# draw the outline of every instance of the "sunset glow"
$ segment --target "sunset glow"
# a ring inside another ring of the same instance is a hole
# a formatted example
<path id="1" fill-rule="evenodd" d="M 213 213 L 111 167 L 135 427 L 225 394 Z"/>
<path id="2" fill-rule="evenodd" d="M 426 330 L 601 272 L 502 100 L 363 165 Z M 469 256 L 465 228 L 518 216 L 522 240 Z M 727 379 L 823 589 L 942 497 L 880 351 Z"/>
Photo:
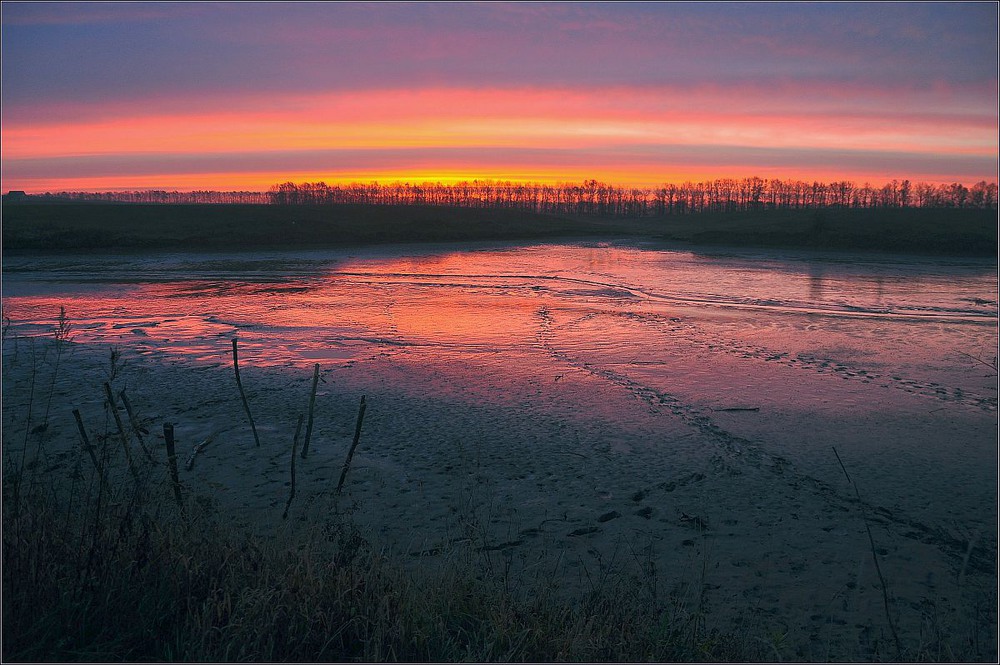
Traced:
<path id="1" fill-rule="evenodd" d="M 882 182 L 895 178 L 937 183 L 997 180 L 996 7 L 982 4 L 844 6 L 836 11 L 813 5 L 764 6 L 656 4 L 370 5 L 362 4 L 274 5 L 35 3 L 3 3 L 3 190 L 48 191 L 132 189 L 265 190 L 278 182 L 457 181 L 488 178 L 549 183 L 593 178 L 626 186 L 654 187 L 667 182 L 748 176 Z M 707 54 L 698 35 L 718 46 Z M 870 34 L 851 27 L 858 21 L 871 27 Z"/>

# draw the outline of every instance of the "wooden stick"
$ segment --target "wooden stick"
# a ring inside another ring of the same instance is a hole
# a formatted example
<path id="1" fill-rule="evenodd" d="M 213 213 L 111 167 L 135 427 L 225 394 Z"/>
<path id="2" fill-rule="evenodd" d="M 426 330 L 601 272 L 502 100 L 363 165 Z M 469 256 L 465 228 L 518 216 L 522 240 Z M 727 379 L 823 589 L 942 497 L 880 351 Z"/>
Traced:
<path id="1" fill-rule="evenodd" d="M 103 476 L 102 470 L 97 458 L 85 429 L 79 409 L 74 409 L 72 412 L 76 420 L 83 444 L 84 449 L 87 451 L 97 472 Z"/>
<path id="2" fill-rule="evenodd" d="M 109 383 L 105 381 L 104 386 L 107 398 L 118 429 L 128 465 L 133 476 L 137 484 L 139 484 L 139 477 L 133 461 L 127 435 L 126 433 Z"/>
<path id="3" fill-rule="evenodd" d="M 290 469 L 290 492 L 282 517 L 283 519 L 287 519 L 289 508 L 295 495 L 295 460 L 297 449 L 298 440 L 302 425 L 304 416 L 300 414 L 293 440 Z"/>
<path id="4" fill-rule="evenodd" d="M 345 461 L 338 485 L 336 489 L 336 494 L 339 495 L 343 485 L 356 448 L 358 446 L 360 434 L 366 406 L 365 396 L 362 396 L 360 403 L 358 416 L 354 438 Z"/>
<path id="5" fill-rule="evenodd" d="M 996 355 L 992 364 L 988 362 L 984 361 L 979 358 L 963 352 L 957 351 L 958 353 L 975 361 L 989 368 L 994 371 L 998 371 L 997 358 Z"/>
<path id="6" fill-rule="evenodd" d="M 167 457 L 173 489 L 174 495 L 179 507 L 183 512 L 184 506 L 180 486 L 176 460 L 176 452 L 174 442 L 174 437 L 173 424 L 164 422 L 163 427 L 164 437 L 166 445 Z"/>
<path id="7" fill-rule="evenodd" d="M 73 414 L 77 423 L 83 444 L 83 446 L 88 453 L 97 472 L 101 482 L 102 490 L 107 490 L 107 477 L 102 464 L 98 459 L 91 444 L 81 417 L 80 413 L 78 409 L 74 409 Z"/>
<path id="8" fill-rule="evenodd" d="M 251 425 L 256 445 L 258 448 L 260 445 L 259 438 L 246 396 L 242 385 L 238 363 L 237 337 L 232 339 L 233 358 L 236 381 L 238 386 L 243 405 Z"/>
<path id="9" fill-rule="evenodd" d="M 309 406 L 307 426 L 301 456 L 306 460 L 313 427 L 314 415 L 314 409 L 320 366 L 317 362 L 314 367 L 314 372 Z"/>
<path id="10" fill-rule="evenodd" d="M 132 429 L 138 440 L 141 448 L 149 461 L 155 464 L 155 459 L 146 446 L 141 434 L 141 430 L 129 400 L 124 389 L 118 392 L 125 407 Z"/>

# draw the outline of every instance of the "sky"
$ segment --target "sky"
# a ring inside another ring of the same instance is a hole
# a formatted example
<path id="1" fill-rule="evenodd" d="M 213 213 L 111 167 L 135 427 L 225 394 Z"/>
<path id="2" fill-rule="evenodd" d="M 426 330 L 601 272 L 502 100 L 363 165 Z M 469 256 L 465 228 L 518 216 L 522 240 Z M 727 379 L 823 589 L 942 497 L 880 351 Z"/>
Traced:
<path id="1" fill-rule="evenodd" d="M 893 179 L 935 183 L 998 181 L 998 3 L 889 3 L 242 3 L 4 2 L 0 6 L 0 189 L 41 192 L 134 189 L 264 191 L 278 182 L 460 181 L 483 178 L 552 183 L 593 179 L 624 186 L 655 187 L 666 183 L 752 177 L 884 184 Z"/>

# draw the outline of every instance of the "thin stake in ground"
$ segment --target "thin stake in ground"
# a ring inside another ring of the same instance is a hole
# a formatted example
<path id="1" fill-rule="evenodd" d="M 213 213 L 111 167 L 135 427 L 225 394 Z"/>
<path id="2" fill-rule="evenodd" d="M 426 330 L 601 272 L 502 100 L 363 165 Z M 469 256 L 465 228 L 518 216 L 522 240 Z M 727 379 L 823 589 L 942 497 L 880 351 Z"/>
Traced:
<path id="1" fill-rule="evenodd" d="M 303 459 L 306 459 L 312 432 L 314 419 L 314 410 L 317 387 L 319 376 L 320 365 L 316 362 L 314 370 L 311 393 L 309 405 L 307 425 L 301 455 Z"/>
<path id="2" fill-rule="evenodd" d="M 237 338 L 232 338 L 232 353 L 236 380 L 244 408 L 250 422 L 256 446 L 260 446 L 259 438 L 241 380 L 238 361 Z"/>
<path id="3" fill-rule="evenodd" d="M 295 460 L 298 441 L 304 417 L 300 413 L 293 441 L 290 468 L 290 492 L 282 517 L 283 519 L 287 519 L 289 509 L 295 494 Z"/>
<path id="4" fill-rule="evenodd" d="M 366 408 L 366 398 L 362 395 L 360 403 L 354 438 L 345 461 L 341 475 L 336 490 L 336 494 L 339 495 L 346 478 L 353 456 L 358 445 L 364 416 Z"/>

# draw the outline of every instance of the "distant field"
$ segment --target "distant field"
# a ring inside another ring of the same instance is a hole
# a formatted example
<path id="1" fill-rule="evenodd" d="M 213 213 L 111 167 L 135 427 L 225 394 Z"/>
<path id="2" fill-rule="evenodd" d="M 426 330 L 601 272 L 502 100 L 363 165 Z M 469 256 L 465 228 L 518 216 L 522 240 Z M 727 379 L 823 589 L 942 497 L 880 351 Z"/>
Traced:
<path id="1" fill-rule="evenodd" d="M 313 206 L 93 204 L 4 204 L 2 212 L 3 253 L 92 251 L 97 250 L 185 250 L 311 248 L 387 243 L 637 236 L 701 245 L 860 250 L 938 254 L 993 256 L 997 253 L 997 212 L 989 210 L 946 209 L 780 210 L 721 214 L 717 213 L 637 219 L 605 219 L 543 215 L 516 210 L 407 206 L 335 205 Z"/>
<path id="2" fill-rule="evenodd" d="M 854 250 L 954 255 L 997 256 L 997 210 L 904 208 L 906 209 L 856 209 L 784 210 L 669 218 L 664 223 L 663 237 L 699 244 L 721 244 L 738 246 Z"/>

